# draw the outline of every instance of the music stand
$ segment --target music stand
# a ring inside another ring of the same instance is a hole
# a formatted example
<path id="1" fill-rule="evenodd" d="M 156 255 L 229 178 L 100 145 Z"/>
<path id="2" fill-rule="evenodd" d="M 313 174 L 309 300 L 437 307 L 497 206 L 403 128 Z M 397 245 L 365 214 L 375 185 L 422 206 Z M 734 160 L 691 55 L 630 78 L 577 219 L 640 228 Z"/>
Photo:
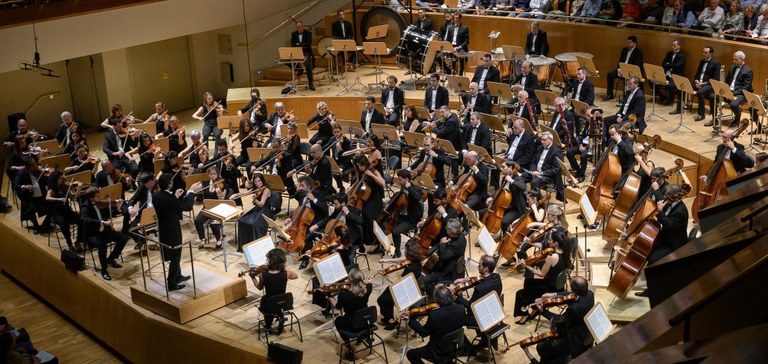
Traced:
<path id="1" fill-rule="evenodd" d="M 242 209 L 236 206 L 235 201 L 231 200 L 203 200 L 204 207 L 201 211 L 202 214 L 214 220 L 218 220 L 220 224 L 222 237 L 224 236 L 225 222 L 236 220 L 243 213 Z M 222 245 L 222 253 L 212 258 L 214 260 L 219 257 L 223 257 L 224 271 L 228 272 L 227 261 L 227 242 Z"/>
<path id="2" fill-rule="evenodd" d="M 491 129 L 492 150 L 495 154 L 496 148 L 496 143 L 499 135 L 504 135 L 505 131 L 505 128 L 501 120 L 498 116 L 490 114 L 480 113 L 482 119 L 482 123 L 489 127 L 490 131 Z"/>
<path id="3" fill-rule="evenodd" d="M 333 51 L 340 51 L 344 53 L 344 74 L 345 82 L 343 86 L 341 86 L 342 90 L 337 94 L 337 96 L 341 95 L 345 93 L 349 94 L 354 93 L 352 88 L 355 83 L 351 86 L 349 84 L 348 79 L 347 62 L 348 52 L 357 52 L 358 48 L 354 40 L 332 40 Z M 360 80 L 357 78 L 356 82 Z"/>
<path id="4" fill-rule="evenodd" d="M 381 39 L 386 37 L 388 33 L 389 24 L 383 24 L 369 27 L 368 32 L 366 35 L 366 40 L 373 40 L 374 38 L 378 42 L 366 42 L 369 43 L 380 43 L 381 45 L 376 47 L 383 49 L 378 52 L 382 52 L 386 49 L 386 53 L 380 53 L 376 52 L 378 60 L 377 65 L 375 69 L 375 73 L 378 74 L 382 73 L 382 69 L 380 61 L 380 55 L 388 55 L 390 50 L 387 48 L 385 43 L 380 41 Z M 365 48 L 365 41 L 363 45 Z"/>
<path id="5" fill-rule="evenodd" d="M 272 174 L 262 174 L 265 180 L 265 184 L 271 191 L 278 192 L 285 192 L 286 188 L 280 176 Z"/>
<path id="6" fill-rule="evenodd" d="M 423 189 L 428 189 L 426 190 L 434 191 L 438 189 L 438 188 L 434 183 L 432 179 L 428 174 L 424 173 L 423 173 L 412 179 L 414 184 L 415 184 Z"/>
<path id="7" fill-rule="evenodd" d="M 296 70 L 296 64 L 304 62 L 305 56 L 302 47 L 280 47 L 278 49 L 280 60 L 279 58 L 279 63 L 288 64 L 290 65 L 292 77 L 291 81 L 291 85 L 289 86 L 289 90 L 285 95 L 295 94 L 299 94 L 304 95 L 297 90 L 296 85 L 297 80 L 295 76 Z M 308 69 L 307 72 L 311 72 Z"/>
<path id="8" fill-rule="evenodd" d="M 458 200 L 455 202 L 457 202 L 460 207 L 460 209 L 464 214 L 468 223 L 475 226 L 480 230 L 485 227 L 483 223 L 479 221 L 476 215 L 474 210 L 470 209 L 466 204 Z M 467 263 L 471 261 L 479 264 L 480 263 L 472 258 L 472 247 L 474 246 L 471 241 L 471 227 L 465 230 L 467 242 L 468 258 L 464 261 Z"/>
<path id="9" fill-rule="evenodd" d="M 560 140 L 559 136 L 555 130 L 547 126 L 540 122 L 539 126 L 542 132 L 549 132 L 551 133 L 553 138 L 553 142 L 557 147 L 562 149 L 563 147 L 562 141 Z M 563 122 L 565 122 L 564 119 Z"/>
<path id="10" fill-rule="evenodd" d="M 492 157 L 485 148 L 469 143 L 467 143 L 467 147 L 469 151 L 475 151 L 481 157 L 481 161 L 491 165 L 491 169 L 495 169 L 495 166 L 494 161 Z"/>
<path id="11" fill-rule="evenodd" d="M 402 135 L 404 140 L 405 140 L 406 145 L 419 148 L 423 143 L 423 139 L 427 136 L 424 134 L 405 131 L 403 131 Z"/>
<path id="12" fill-rule="evenodd" d="M 228 115 L 226 116 L 219 116 L 217 119 L 217 127 L 221 130 L 229 130 L 231 136 L 233 130 L 238 129 L 239 125 L 241 119 L 247 119 L 247 117 L 243 115 Z"/>
<path id="13" fill-rule="evenodd" d="M 619 73 L 621 74 L 621 78 L 625 79 L 625 84 L 628 79 L 632 77 L 638 77 L 641 83 L 645 81 L 642 76 L 642 72 L 638 66 L 632 64 L 626 63 L 619 63 Z"/>
<path id="14" fill-rule="evenodd" d="M 645 73 L 649 78 L 652 85 L 652 111 L 646 119 L 649 120 L 655 116 L 662 120 L 666 122 L 668 120 L 661 116 L 655 113 L 655 104 L 656 88 L 657 84 L 661 84 L 666 85 L 668 84 L 665 73 L 663 68 L 659 66 L 647 63 L 644 63 L 644 67 Z M 682 126 L 682 121 L 678 127 Z M 682 111 L 681 114 L 681 121 L 682 119 Z M 681 95 L 682 98 L 682 92 Z"/>
<path id="15" fill-rule="evenodd" d="M 542 105 L 547 105 L 545 110 L 549 114 L 553 114 L 555 109 L 550 106 L 554 106 L 554 101 L 557 96 L 553 91 L 537 89 L 534 92 L 536 97 Z"/>
<path id="16" fill-rule="evenodd" d="M 285 242 L 290 242 L 290 236 L 273 220 L 265 215 L 262 215 L 262 218 L 266 221 L 268 225 L 272 230 L 273 234 L 276 238 L 284 241 Z"/>
<path id="17" fill-rule="evenodd" d="M 418 116 L 420 119 L 429 120 L 433 117 L 432 116 L 426 107 L 415 105 L 415 106 Z"/>
<path id="18" fill-rule="evenodd" d="M 729 85 L 723 82 L 717 80 L 711 79 L 710 84 L 712 87 L 716 97 L 730 101 L 734 99 L 735 97 Z M 715 117 L 713 127 L 713 136 L 706 140 L 707 141 L 718 138 L 721 130 L 722 118 L 722 107 L 719 106 L 719 100 L 716 100 L 715 104 L 715 108 L 719 110 L 720 115 Z M 713 115 L 719 115 L 716 111 Z"/>
<path id="19" fill-rule="evenodd" d="M 185 187 L 188 191 L 191 187 L 191 186 L 197 182 L 201 182 L 209 180 L 209 176 L 208 173 L 196 173 L 198 174 L 193 174 L 185 176 Z"/>
<path id="20" fill-rule="evenodd" d="M 390 49 L 386 48 L 386 43 L 382 42 L 363 42 L 363 55 L 370 55 L 374 56 L 375 68 L 374 66 L 375 83 L 371 84 L 370 82 L 368 85 L 368 92 L 374 89 L 383 90 L 382 82 L 379 75 L 383 72 L 381 66 L 381 56 L 385 56 L 389 54 Z M 383 25 L 387 27 L 387 24 Z M 373 84 L 376 87 L 372 87 Z"/>
<path id="21" fill-rule="evenodd" d="M 759 95 L 753 93 L 746 90 L 742 90 L 744 95 L 747 103 L 749 106 L 750 114 L 751 116 L 754 109 L 757 112 L 758 118 L 757 120 L 752 120 L 760 124 L 760 120 L 761 116 L 765 116 L 766 111 L 762 102 Z M 757 149 L 754 145 L 753 140 L 753 132 L 754 130 L 750 122 L 750 142 L 748 146 L 753 149 L 757 151 Z"/>
<path id="22" fill-rule="evenodd" d="M 676 87 L 680 91 L 680 95 L 681 105 L 685 93 L 688 93 L 690 95 L 694 95 L 697 93 L 692 89 L 690 81 L 686 78 L 682 76 L 671 74 L 672 81 Z M 696 132 L 690 128 L 683 123 L 683 114 L 681 109 L 680 116 L 678 125 L 673 129 L 668 132 L 673 133 L 678 131 L 682 127 L 694 133 Z"/>
<path id="23" fill-rule="evenodd" d="M 456 94 L 459 94 L 467 90 L 471 81 L 468 77 L 462 76 L 447 75 L 446 78 L 449 86 L 449 90 Z"/>
<path id="24" fill-rule="evenodd" d="M 582 56 L 576 55 L 577 62 L 579 66 L 584 68 L 587 70 L 588 76 L 593 77 L 599 77 L 599 71 L 594 64 L 593 59 L 584 57 Z"/>
<path id="25" fill-rule="evenodd" d="M 247 148 L 246 151 L 249 157 L 249 160 L 255 163 L 261 160 L 267 156 L 269 155 L 269 153 L 273 150 L 270 148 Z"/>
<path id="26" fill-rule="evenodd" d="M 434 137 L 435 142 L 435 146 L 439 148 L 443 148 L 446 154 L 449 158 L 458 159 L 457 153 L 458 153 L 451 142 L 447 140 Z"/>
<path id="27" fill-rule="evenodd" d="M 437 41 L 431 41 L 428 46 L 428 52 L 434 52 L 434 54 L 439 55 L 443 60 L 443 64 L 445 64 L 445 58 L 450 54 L 456 54 L 452 45 L 451 42 L 445 41 L 435 40 Z M 442 70 L 444 75 L 448 75 L 444 71 L 446 70 Z"/>

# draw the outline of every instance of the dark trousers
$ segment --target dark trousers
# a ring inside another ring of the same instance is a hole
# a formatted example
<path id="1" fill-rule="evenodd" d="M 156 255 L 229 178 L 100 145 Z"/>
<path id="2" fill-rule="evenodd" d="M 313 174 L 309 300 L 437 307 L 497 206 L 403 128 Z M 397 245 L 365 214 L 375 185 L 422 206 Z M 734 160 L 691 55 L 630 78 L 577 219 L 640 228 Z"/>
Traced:
<path id="1" fill-rule="evenodd" d="M 436 362 L 434 357 L 433 352 L 429 344 L 424 346 L 417 348 L 412 349 L 407 352 L 406 355 L 410 363 L 417 364 L 423 364 L 425 359 L 430 362 Z"/>
<path id="2" fill-rule="evenodd" d="M 138 173 L 139 168 L 136 162 L 127 158 L 118 158 L 110 160 L 114 168 L 122 171 L 131 175 L 135 179 Z"/>
<path id="3" fill-rule="evenodd" d="M 485 208 L 486 206 L 485 202 L 485 198 L 479 194 L 474 193 L 467 197 L 466 203 L 467 207 L 468 207 L 474 211 L 479 211 Z"/>
<path id="4" fill-rule="evenodd" d="M 624 79 L 623 77 L 619 77 L 618 74 L 618 69 L 615 69 L 609 72 L 608 72 L 607 76 L 606 95 L 612 97 L 614 96 L 614 85 L 615 81 L 617 78 Z"/>
<path id="5" fill-rule="evenodd" d="M 391 293 L 391 290 L 385 289 L 382 293 L 377 299 L 377 302 L 379 306 L 379 312 L 382 316 L 382 321 L 386 322 L 395 317 L 394 311 L 395 305 L 394 300 Z"/>
<path id="6" fill-rule="evenodd" d="M 194 220 L 195 227 L 199 239 L 205 239 L 205 223 L 212 219 L 202 213 L 198 213 Z M 215 224 L 211 223 L 210 226 L 213 233 L 217 241 L 221 239 L 221 224 Z"/>
<path id="7" fill-rule="evenodd" d="M 396 225 L 392 232 L 392 241 L 395 247 L 396 253 L 399 257 L 401 250 L 401 236 L 402 234 L 414 229 L 416 227 L 416 223 L 411 222 L 406 215 L 399 215 L 397 221 Z"/>
<path id="8" fill-rule="evenodd" d="M 61 232 L 65 239 L 67 245 L 72 249 L 71 225 L 75 223 L 78 227 L 78 238 L 82 238 L 80 219 L 80 216 L 71 209 L 65 209 L 61 211 L 57 211 L 52 214 L 52 221 L 60 227 Z"/>
<path id="9" fill-rule="evenodd" d="M 713 88 L 708 83 L 697 90 L 698 106 L 698 114 L 704 116 L 705 112 L 704 100 L 707 99 L 709 100 L 710 110 L 710 114 L 714 114 L 715 104 L 715 100 Z"/>
<path id="10" fill-rule="evenodd" d="M 585 146 L 585 153 L 583 153 L 579 150 L 579 146 L 575 146 L 566 151 L 566 156 L 572 169 L 578 170 L 575 177 L 585 177 L 585 174 L 588 162 L 586 157 L 584 156 L 587 152 L 588 146 Z M 581 155 L 578 161 L 576 160 L 575 155 Z"/>
<path id="11" fill-rule="evenodd" d="M 176 254 L 176 256 L 170 259 L 168 268 L 167 277 L 168 286 L 174 286 L 178 284 L 180 280 L 182 275 L 180 266 L 181 254 Z"/>
<path id="12" fill-rule="evenodd" d="M 680 96 L 680 92 L 678 88 L 677 88 L 672 80 L 669 80 L 669 84 L 666 87 L 666 93 L 667 91 L 666 100 L 668 103 L 673 103 L 676 97 L 677 99 L 677 110 L 682 110 L 682 99 Z"/>
<path id="13" fill-rule="evenodd" d="M 106 271 L 107 269 L 108 263 L 113 261 L 118 257 L 119 257 L 128 240 L 127 236 L 116 231 L 110 228 L 105 227 L 104 230 L 95 235 L 89 236 L 86 241 L 91 248 L 97 248 L 100 263 L 102 271 Z M 107 255 L 107 249 L 110 242 L 115 242 L 115 245 L 108 257 Z"/>
<path id="14" fill-rule="evenodd" d="M 207 124 L 203 126 L 202 135 L 202 142 L 207 144 L 208 138 L 212 133 L 214 136 L 215 141 L 221 140 L 220 139 L 223 133 L 224 132 L 215 125 L 209 125 Z"/>
<path id="15" fill-rule="evenodd" d="M 514 312 L 514 316 L 524 316 L 528 314 L 524 312 L 523 313 L 522 308 L 534 302 L 538 298 L 545 293 L 547 293 L 547 288 L 543 279 L 525 279 L 524 288 L 517 291 L 515 295 Z"/>
<path id="16" fill-rule="evenodd" d="M 746 103 L 746 99 L 744 95 L 740 94 L 741 95 L 735 95 L 735 99 L 731 100 L 730 103 L 730 108 L 733 113 L 735 117 L 733 123 L 737 123 L 740 122 L 741 118 L 741 110 L 740 105 Z"/>

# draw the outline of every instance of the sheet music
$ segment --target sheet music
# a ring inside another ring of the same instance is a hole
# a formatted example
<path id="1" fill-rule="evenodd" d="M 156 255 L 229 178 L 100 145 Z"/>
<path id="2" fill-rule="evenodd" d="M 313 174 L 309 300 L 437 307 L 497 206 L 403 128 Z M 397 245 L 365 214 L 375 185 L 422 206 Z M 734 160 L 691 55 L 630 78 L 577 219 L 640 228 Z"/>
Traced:
<path id="1" fill-rule="evenodd" d="M 483 226 L 480 231 L 477 238 L 481 248 L 486 255 L 492 256 L 496 251 L 498 245 L 491 235 L 487 228 Z"/>
<path id="2" fill-rule="evenodd" d="M 505 316 L 500 300 L 496 292 L 493 291 L 473 303 L 471 307 L 477 321 L 478 325 L 482 332 L 484 332 L 490 329 L 495 325 L 503 320 Z"/>
<path id="3" fill-rule="evenodd" d="M 236 207 L 223 203 L 222 203 L 208 210 L 213 214 L 227 218 L 227 219 L 236 214 L 240 211 Z"/>
<path id="4" fill-rule="evenodd" d="M 607 339 L 613 326 L 604 309 L 601 303 L 596 304 L 584 318 L 584 320 L 589 328 L 596 342 L 599 343 Z"/>
<path id="5" fill-rule="evenodd" d="M 422 295 L 417 283 L 412 273 L 410 273 L 397 282 L 391 285 L 390 288 L 393 298 L 399 310 L 404 310 L 408 308 L 421 300 L 424 296 Z"/>
<path id="6" fill-rule="evenodd" d="M 329 284 L 334 283 L 346 278 L 348 275 L 340 256 L 337 252 L 330 256 L 316 263 L 315 264 L 315 271 L 321 284 Z"/>
<path id="7" fill-rule="evenodd" d="M 271 236 L 266 236 L 262 238 L 253 242 L 247 244 L 243 246 L 243 250 L 250 267 L 260 266 L 267 263 L 266 254 L 271 250 L 275 248 L 274 242 L 272 240 Z"/>
<path id="8" fill-rule="evenodd" d="M 382 247 L 385 251 L 389 251 L 390 249 L 391 243 L 390 243 L 388 235 L 386 235 L 383 231 L 383 230 L 378 223 L 379 222 L 374 221 L 373 228 L 374 226 L 374 233 L 376 237 L 382 245 Z"/>
<path id="9" fill-rule="evenodd" d="M 597 212 L 589 200 L 587 193 L 583 193 L 579 201 L 579 204 L 582 212 L 586 219 L 589 224 L 594 224 L 596 220 L 597 216 Z"/>

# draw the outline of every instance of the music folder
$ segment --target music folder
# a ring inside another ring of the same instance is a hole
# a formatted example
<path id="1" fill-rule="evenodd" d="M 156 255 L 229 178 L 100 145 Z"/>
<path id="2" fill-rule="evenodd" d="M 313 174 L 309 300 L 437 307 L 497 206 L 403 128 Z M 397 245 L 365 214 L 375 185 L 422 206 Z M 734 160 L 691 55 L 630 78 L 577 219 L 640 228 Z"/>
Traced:
<path id="1" fill-rule="evenodd" d="M 389 289 L 395 303 L 397 311 L 404 311 L 420 301 L 425 297 L 422 293 L 413 273 L 409 273 L 397 282 L 390 285 Z"/>

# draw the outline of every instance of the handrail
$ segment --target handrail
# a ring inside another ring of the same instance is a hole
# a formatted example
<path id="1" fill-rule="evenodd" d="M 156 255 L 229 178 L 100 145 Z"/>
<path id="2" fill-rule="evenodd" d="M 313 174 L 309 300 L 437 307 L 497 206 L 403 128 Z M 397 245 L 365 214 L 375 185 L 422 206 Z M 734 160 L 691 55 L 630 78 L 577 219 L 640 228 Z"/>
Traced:
<path id="1" fill-rule="evenodd" d="M 237 46 L 247 46 L 251 48 L 256 46 L 270 37 L 279 30 L 284 27 L 295 18 L 300 16 L 304 14 L 312 8 L 318 5 L 323 0 L 314 0 L 308 4 L 297 12 L 268 31 L 258 38 L 252 41 L 247 43 L 243 42 L 239 42 Z"/>

